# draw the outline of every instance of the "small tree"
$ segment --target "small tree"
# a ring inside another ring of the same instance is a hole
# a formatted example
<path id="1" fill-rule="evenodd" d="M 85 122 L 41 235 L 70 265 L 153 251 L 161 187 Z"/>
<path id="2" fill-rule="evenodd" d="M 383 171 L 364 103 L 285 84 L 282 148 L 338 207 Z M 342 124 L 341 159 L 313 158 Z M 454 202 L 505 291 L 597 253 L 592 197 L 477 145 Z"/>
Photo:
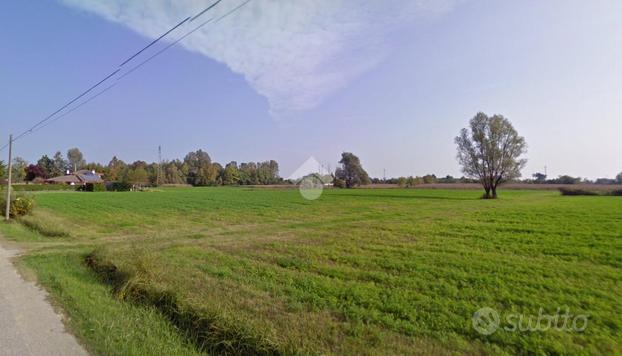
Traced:
<path id="1" fill-rule="evenodd" d="M 53 157 L 53 168 L 51 172 L 49 172 L 49 175 L 53 177 L 57 176 L 61 176 L 65 174 L 68 166 L 68 163 L 64 158 L 61 152 L 57 151 Z"/>
<path id="2" fill-rule="evenodd" d="M 107 179 L 111 181 L 117 181 L 122 179 L 124 173 L 127 168 L 126 163 L 119 159 L 115 155 L 108 164 L 107 169 L 108 172 Z"/>
<path id="3" fill-rule="evenodd" d="M 26 175 L 25 180 L 31 182 L 37 178 L 47 178 L 46 174 L 43 168 L 38 165 L 36 165 L 30 164 L 26 169 Z"/>
<path id="4" fill-rule="evenodd" d="M 466 176 L 479 179 L 485 190 L 484 199 L 497 198 L 497 187 L 504 180 L 512 179 L 520 177 L 520 172 L 526 163 L 526 159 L 519 158 L 526 152 L 526 144 L 524 138 L 519 135 L 508 119 L 500 115 L 489 117 L 480 111 L 470 122 L 470 129 L 465 128 L 461 130 L 460 134 L 455 140 L 458 147 L 457 158 Z"/>
<path id="5" fill-rule="evenodd" d="M 438 179 L 437 178 L 434 174 L 429 174 L 422 177 L 422 178 L 425 184 L 430 184 L 437 183 Z"/>
<path id="6" fill-rule="evenodd" d="M 134 169 L 130 168 L 126 171 L 126 174 L 123 180 L 125 182 L 140 186 L 148 184 L 149 182 L 148 172 L 142 166 L 138 166 L 138 167 Z"/>
<path id="7" fill-rule="evenodd" d="M 538 173 L 533 174 L 532 177 L 533 177 L 535 182 L 540 184 L 545 183 L 546 183 L 547 177 L 547 175 L 538 172 Z"/>
<path id="8" fill-rule="evenodd" d="M 13 158 L 12 175 L 13 182 L 22 182 L 25 180 L 26 176 L 26 170 L 28 166 L 28 163 L 24 159 L 20 157 Z"/>
<path id="9" fill-rule="evenodd" d="M 165 163 L 164 174 L 164 184 L 182 184 L 186 182 L 186 180 L 180 169 L 177 167 L 182 165 L 181 161 L 176 160 L 176 161 Z"/>
<path id="10" fill-rule="evenodd" d="M 44 155 L 38 160 L 37 164 L 43 171 L 45 175 L 46 178 L 51 176 L 53 174 L 54 170 L 54 161 L 47 156 L 48 155 Z"/>
<path id="11" fill-rule="evenodd" d="M 370 183 L 370 179 L 368 174 L 363 168 L 358 157 L 353 154 L 348 152 L 342 153 L 342 158 L 339 162 L 342 166 L 338 168 L 335 173 L 336 178 L 343 181 L 345 184 L 346 188 L 352 188 L 356 186 L 368 184 Z"/>
<path id="12" fill-rule="evenodd" d="M 82 167 L 86 165 L 86 161 L 84 159 L 83 155 L 79 149 L 77 148 L 72 148 L 68 150 L 67 154 L 67 158 L 69 162 L 71 168 L 74 172 L 80 169 L 82 169 Z"/>
<path id="13" fill-rule="evenodd" d="M 616 176 L 616 183 L 618 184 L 622 184 L 622 172 L 620 173 Z"/>
<path id="14" fill-rule="evenodd" d="M 237 164 L 237 162 L 233 161 L 229 163 L 228 163 L 225 167 L 222 174 L 222 181 L 224 185 L 233 185 L 238 184 L 239 180 L 240 180 L 240 176 Z"/>

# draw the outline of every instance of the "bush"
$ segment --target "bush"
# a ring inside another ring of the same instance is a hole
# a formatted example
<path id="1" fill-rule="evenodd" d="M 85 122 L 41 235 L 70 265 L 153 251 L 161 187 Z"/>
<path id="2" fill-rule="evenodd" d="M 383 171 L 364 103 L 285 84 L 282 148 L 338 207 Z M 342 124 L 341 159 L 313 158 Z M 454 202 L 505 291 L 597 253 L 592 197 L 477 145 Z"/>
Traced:
<path id="1" fill-rule="evenodd" d="M 9 212 L 10 217 L 14 218 L 27 215 L 33 210 L 34 206 L 34 199 L 30 197 L 24 196 L 11 196 L 11 202 Z M 6 198 L 4 195 L 0 200 L 0 205 L 1 206 L 3 213 L 6 205 Z"/>
<path id="2" fill-rule="evenodd" d="M 576 189 L 570 188 L 563 187 L 559 188 L 559 190 L 563 196 L 622 196 L 622 189 L 613 190 L 609 190 L 591 191 L 583 189 L 577 188 Z"/>
<path id="3" fill-rule="evenodd" d="M 16 184 L 12 186 L 12 190 L 15 191 L 75 191 L 78 187 L 65 184 Z"/>
<path id="4" fill-rule="evenodd" d="M 344 180 L 337 178 L 336 177 L 333 181 L 333 186 L 336 188 L 345 188 L 346 186 L 346 184 Z"/>
<path id="5" fill-rule="evenodd" d="M 129 183 L 121 182 L 110 182 L 104 186 L 107 191 L 113 191 L 117 192 L 124 191 L 130 191 L 132 187 L 133 186 Z"/>
<path id="6" fill-rule="evenodd" d="M 562 187 L 559 190 L 563 196 L 595 196 L 599 195 L 598 193 L 594 191 L 590 191 L 582 189 L 574 189 Z"/>
<path id="7" fill-rule="evenodd" d="M 102 192 L 106 191 L 106 186 L 102 183 L 87 183 L 84 187 L 84 191 L 89 192 Z"/>

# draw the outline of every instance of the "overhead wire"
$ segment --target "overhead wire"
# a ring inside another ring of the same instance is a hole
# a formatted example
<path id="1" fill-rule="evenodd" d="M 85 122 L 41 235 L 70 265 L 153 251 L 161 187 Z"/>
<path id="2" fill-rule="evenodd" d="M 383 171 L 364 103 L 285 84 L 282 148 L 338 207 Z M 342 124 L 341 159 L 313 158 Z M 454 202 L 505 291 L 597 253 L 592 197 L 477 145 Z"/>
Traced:
<path id="1" fill-rule="evenodd" d="M 103 94 L 117 85 L 119 81 L 120 81 L 138 69 L 152 60 L 180 42 L 214 20 L 214 18 L 210 18 L 199 25 L 190 31 L 143 61 L 133 67 L 118 77 L 114 83 L 103 90 L 92 96 L 70 110 L 58 116 L 44 125 L 39 127 L 35 130 L 32 131 L 32 134 L 66 116 Z M 250 2 L 252 0 L 246 0 L 246 1 L 222 16 L 216 19 L 214 22 L 220 21 L 230 15 L 238 9 Z M 200 14 L 206 13 L 204 9 Z M 218 3 L 218 0 L 212 7 Z"/>
<path id="2" fill-rule="evenodd" d="M 121 67 L 136 57 L 155 44 L 166 36 L 173 31 L 187 22 L 192 17 L 187 17 L 175 26 L 154 40 L 146 46 L 127 59 L 122 63 L 118 66 Z"/>
<path id="3" fill-rule="evenodd" d="M 36 132 L 68 115 L 116 86 L 118 82 L 153 59 L 180 42 L 206 25 L 214 20 L 214 18 L 208 19 L 190 31 L 129 70 L 117 78 L 115 82 L 104 89 L 88 98 L 76 106 L 56 117 L 56 115 L 101 85 L 109 79 L 121 71 L 123 66 L 135 58 L 179 27 L 188 22 L 192 22 L 219 4 L 222 0 L 217 1 L 198 13 L 194 16 L 186 18 L 124 61 L 117 69 L 89 88 L 54 112 L 38 122 L 34 125 L 14 138 L 13 142 L 29 134 Z M 213 22 L 217 23 L 237 11 L 244 6 L 248 4 L 251 0 L 247 0 L 218 18 Z M 8 143 L 0 147 L 0 151 L 4 151 L 10 144 Z"/>

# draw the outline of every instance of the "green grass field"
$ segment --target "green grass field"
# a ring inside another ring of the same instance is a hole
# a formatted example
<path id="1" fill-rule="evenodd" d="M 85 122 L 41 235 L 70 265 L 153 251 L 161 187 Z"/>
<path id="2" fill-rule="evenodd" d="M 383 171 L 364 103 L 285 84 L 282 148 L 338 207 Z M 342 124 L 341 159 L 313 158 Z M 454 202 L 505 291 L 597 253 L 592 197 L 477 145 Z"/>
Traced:
<path id="1" fill-rule="evenodd" d="M 295 189 L 194 188 L 142 193 L 38 193 L 36 212 L 23 223 L 1 224 L 2 235 L 28 251 L 21 264 L 33 271 L 68 315 L 70 328 L 94 354 L 182 354 L 205 353 L 327 354 L 442 354 L 446 353 L 601 354 L 622 353 L 622 199 L 615 197 L 565 197 L 550 191 L 502 191 L 499 201 L 483 201 L 479 191 L 375 189 L 329 190 L 317 201 L 305 201 Z M 558 308 L 589 317 L 585 331 L 510 331 L 503 329 L 509 314 L 537 317 L 542 312 L 554 315 Z M 494 308 L 500 315 L 502 328 L 492 335 L 479 334 L 472 326 L 472 315 L 482 307 Z"/>

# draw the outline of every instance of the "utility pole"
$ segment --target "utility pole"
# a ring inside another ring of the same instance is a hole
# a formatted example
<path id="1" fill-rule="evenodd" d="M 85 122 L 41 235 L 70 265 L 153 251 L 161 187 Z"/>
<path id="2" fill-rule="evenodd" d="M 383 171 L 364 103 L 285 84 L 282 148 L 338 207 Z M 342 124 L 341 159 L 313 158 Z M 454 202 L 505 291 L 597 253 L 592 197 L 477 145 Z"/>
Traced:
<path id="1" fill-rule="evenodd" d="M 162 172 L 161 168 L 162 164 L 162 159 L 161 146 L 158 146 L 158 162 L 157 181 L 157 186 L 160 186 L 161 176 L 161 172 Z"/>
<path id="2" fill-rule="evenodd" d="M 12 170 L 12 147 L 13 137 L 11 133 L 9 140 L 9 148 L 8 171 L 7 189 L 6 200 L 6 204 L 5 217 L 6 221 L 9 221 L 10 217 L 11 192 Z"/>

